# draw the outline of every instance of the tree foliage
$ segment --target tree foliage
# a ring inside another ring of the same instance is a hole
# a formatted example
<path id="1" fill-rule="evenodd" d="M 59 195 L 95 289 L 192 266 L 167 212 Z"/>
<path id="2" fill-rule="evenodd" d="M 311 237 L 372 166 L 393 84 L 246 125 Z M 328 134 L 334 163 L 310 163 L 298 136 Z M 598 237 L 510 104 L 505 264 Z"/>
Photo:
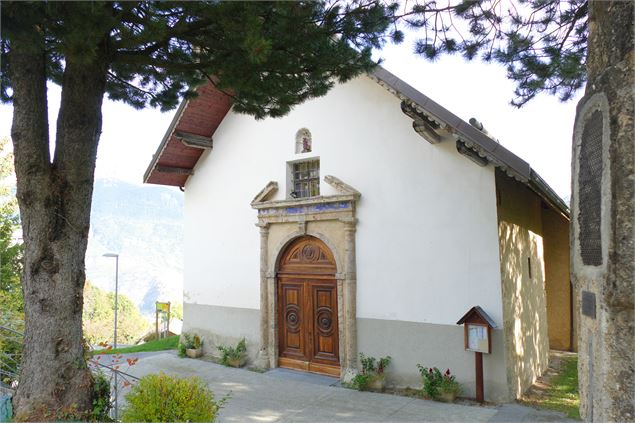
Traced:
<path id="1" fill-rule="evenodd" d="M 408 25 L 422 33 L 415 43 L 414 52 L 429 59 L 435 59 L 441 54 L 460 54 L 469 61 L 475 58 L 501 63 L 506 66 L 508 78 L 516 83 L 514 105 L 521 106 L 541 92 L 557 95 L 564 101 L 569 99 L 586 81 L 586 64 L 588 29 L 588 0 L 449 0 L 445 3 L 430 0 L 418 2 L 405 12 L 403 18 Z"/>
<path id="2" fill-rule="evenodd" d="M 109 98 L 123 101 L 137 108 L 152 106 L 167 109 L 175 107 L 183 96 L 193 96 L 193 89 L 207 80 L 233 97 L 235 110 L 260 117 L 284 115 L 293 106 L 313 97 L 324 95 L 335 82 L 343 82 L 372 67 L 371 50 L 382 46 L 388 37 L 399 42 L 402 33 L 390 26 L 398 5 L 369 0 L 355 0 L 344 3 L 333 1 L 298 2 L 52 2 L 31 4 L 2 2 L 2 100 L 12 100 L 10 70 L 11 60 L 7 60 L 12 40 L 27 25 L 37 25 L 42 34 L 47 58 L 47 77 L 63 86 L 64 64 L 70 57 L 87 62 L 99 56 L 108 66 L 106 88 Z"/>
<path id="3" fill-rule="evenodd" d="M 22 269 L 21 259 L 22 253 L 22 245 L 16 238 L 16 234 L 19 228 L 19 220 L 16 201 L 12 188 L 13 168 L 13 155 L 8 150 L 7 146 L 9 139 L 5 137 L 0 139 L 0 306 L 0 324 L 18 332 L 23 330 L 22 322 L 24 318 L 24 305 L 20 280 Z M 9 375 L 18 373 L 18 366 L 21 355 L 21 340 L 20 336 L 5 330 L 0 330 L 0 383 L 10 384 L 14 380 Z"/>
<path id="4" fill-rule="evenodd" d="M 91 380 L 89 373 L 76 364 L 82 358 L 81 329 L 84 256 L 87 244 L 94 168 L 102 122 L 101 107 L 104 95 L 139 108 L 149 106 L 173 109 L 183 98 L 193 97 L 196 86 L 209 82 L 233 98 L 233 109 L 259 118 L 284 116 L 293 106 L 326 93 L 335 83 L 346 81 L 374 66 L 370 52 L 383 46 L 387 40 L 401 41 L 400 20 L 424 32 L 416 50 L 431 59 L 440 53 L 460 52 L 467 58 L 481 57 L 507 64 L 509 77 L 517 82 L 517 104 L 522 104 L 543 90 L 568 98 L 583 83 L 587 27 L 586 2 L 575 0 L 518 0 L 514 2 L 491 0 L 452 2 L 445 8 L 432 1 L 407 3 L 403 13 L 397 4 L 374 0 L 326 1 L 307 2 L 152 2 L 142 1 L 120 2 L 1 2 L 0 73 L 0 100 L 14 102 L 12 133 L 17 177 L 17 193 L 25 240 L 23 281 L 26 313 L 25 361 L 15 402 L 19 419 L 39 420 L 39 408 L 61 409 L 75 405 L 82 411 L 90 406 L 90 398 L 85 387 Z M 46 80 L 62 85 L 54 152 L 50 151 Z"/>
<path id="5" fill-rule="evenodd" d="M 93 345 L 104 342 L 113 344 L 114 326 L 114 293 L 104 291 L 87 281 L 84 290 L 84 299 L 83 318 L 84 336 L 89 344 Z M 141 314 L 138 308 L 126 295 L 118 294 L 118 330 L 117 337 L 118 343 L 127 344 L 133 343 L 140 339 L 150 326 L 148 322 Z"/>
<path id="6" fill-rule="evenodd" d="M 90 408 L 90 396 L 85 388 L 92 380 L 87 370 L 76 363 L 82 359 L 82 292 L 85 280 L 84 259 L 89 229 L 91 200 L 97 148 L 102 127 L 101 105 L 105 95 L 138 108 L 152 106 L 168 109 L 175 107 L 181 99 L 191 97 L 199 84 L 210 82 L 233 98 L 234 110 L 259 117 L 284 115 L 295 105 L 324 93 L 336 83 L 345 81 L 372 68 L 371 50 L 384 44 L 387 39 L 400 40 L 400 33 L 391 26 L 397 6 L 371 0 L 354 0 L 346 3 L 335 1 L 310 2 L 103 2 L 1 2 L 0 77 L 0 98 L 13 102 L 13 122 L 11 132 L 15 155 L 18 200 L 25 238 L 23 287 L 25 295 L 25 347 L 18 391 L 14 400 L 18 420 L 42 420 L 41 409 L 66 409 L 75 405 L 82 412 Z M 46 80 L 62 85 L 54 152 L 50 148 Z"/>
<path id="7" fill-rule="evenodd" d="M 31 23 L 40 25 L 45 35 L 49 79 L 62 84 L 65 58 L 69 55 L 91 58 L 100 53 L 100 44 L 106 43 L 108 70 L 107 91 L 111 99 L 124 101 L 139 109 L 148 105 L 165 109 L 175 107 L 183 96 L 193 96 L 192 89 L 208 80 L 233 97 L 235 110 L 260 116 L 283 116 L 295 104 L 326 93 L 336 80 L 342 82 L 372 67 L 371 50 L 381 48 L 388 38 L 400 43 L 404 38 L 403 27 L 415 30 L 415 53 L 433 60 L 441 54 L 461 54 L 468 60 L 479 58 L 505 64 L 510 79 L 516 83 L 514 105 L 521 106 L 543 90 L 568 100 L 586 81 L 585 65 L 588 30 L 588 0 L 459 0 L 406 2 L 401 10 L 396 3 L 368 0 L 354 0 L 349 2 L 331 1 L 307 2 L 93 2 L 81 4 L 54 2 L 32 6 L 27 20 L 21 13 L 27 7 L 9 3 L 3 7 L 2 76 L 2 100 L 11 100 L 8 53 L 12 34 L 19 29 L 15 26 Z"/>
<path id="8" fill-rule="evenodd" d="M 23 301 L 20 280 L 22 269 L 22 252 L 23 248 L 16 235 L 19 229 L 19 218 L 17 208 L 17 202 L 12 189 L 13 185 L 11 180 L 14 176 L 13 167 L 13 155 L 8 150 L 7 146 L 9 139 L 5 137 L 0 139 L 0 304 L 2 304 L 2 313 L 5 318 L 23 320 Z"/>

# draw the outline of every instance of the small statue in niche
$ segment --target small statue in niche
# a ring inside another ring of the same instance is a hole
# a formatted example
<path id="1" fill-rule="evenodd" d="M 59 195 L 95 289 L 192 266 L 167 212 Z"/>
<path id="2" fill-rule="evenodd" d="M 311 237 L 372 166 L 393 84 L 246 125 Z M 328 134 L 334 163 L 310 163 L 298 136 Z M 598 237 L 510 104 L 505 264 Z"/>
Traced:
<path id="1" fill-rule="evenodd" d="M 301 128 L 296 134 L 296 154 L 301 153 L 306 153 L 312 151 L 312 137 L 310 131 L 305 128 Z"/>

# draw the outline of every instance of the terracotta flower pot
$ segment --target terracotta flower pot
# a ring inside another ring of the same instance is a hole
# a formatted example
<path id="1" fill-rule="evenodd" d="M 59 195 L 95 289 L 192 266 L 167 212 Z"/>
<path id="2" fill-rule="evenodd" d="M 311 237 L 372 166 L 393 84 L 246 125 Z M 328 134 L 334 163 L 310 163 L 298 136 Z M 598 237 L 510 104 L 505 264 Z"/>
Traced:
<path id="1" fill-rule="evenodd" d="M 191 358 L 198 358 L 203 356 L 203 350 L 202 348 L 199 348 L 195 349 L 186 349 L 186 355 Z"/>
<path id="2" fill-rule="evenodd" d="M 378 375 L 375 375 L 370 378 L 369 379 L 368 383 L 367 388 L 373 391 L 376 391 L 383 392 L 383 391 L 385 387 L 385 376 L 382 374 Z"/>
<path id="3" fill-rule="evenodd" d="M 241 356 L 243 357 L 232 359 L 228 359 L 227 361 L 227 365 L 232 367 L 239 368 L 244 366 L 246 362 L 246 356 Z"/>
<path id="4" fill-rule="evenodd" d="M 456 393 L 452 392 L 441 392 L 438 398 L 438 400 L 443 402 L 450 403 L 454 402 L 456 398 Z"/>

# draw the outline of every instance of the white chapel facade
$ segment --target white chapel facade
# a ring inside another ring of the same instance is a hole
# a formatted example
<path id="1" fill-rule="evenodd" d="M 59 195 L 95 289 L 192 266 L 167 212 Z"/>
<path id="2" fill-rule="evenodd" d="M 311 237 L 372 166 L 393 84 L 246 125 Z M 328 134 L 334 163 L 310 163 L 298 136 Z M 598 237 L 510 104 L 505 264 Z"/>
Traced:
<path id="1" fill-rule="evenodd" d="M 571 297 L 568 269 L 568 208 L 526 162 L 385 70 L 380 69 L 333 88 L 327 95 L 297 106 L 284 118 L 259 120 L 232 112 L 229 100 L 209 86 L 200 88 L 198 98 L 182 103 L 145 176 L 146 182 L 180 186 L 185 192 L 184 329 L 205 336 L 207 352 L 213 355 L 217 346 L 246 338 L 251 365 L 264 368 L 285 367 L 349 379 L 357 370 L 359 353 L 394 358 L 388 373 L 390 384 L 418 386 L 420 379 L 416 364 L 452 369 L 468 395 L 474 395 L 474 354 L 463 349 L 463 328 L 455 323 L 470 308 L 478 305 L 493 319 L 492 352 L 484 357 L 485 395 L 487 400 L 504 401 L 518 397 L 546 367 L 549 348 L 573 349 L 575 335 Z"/>

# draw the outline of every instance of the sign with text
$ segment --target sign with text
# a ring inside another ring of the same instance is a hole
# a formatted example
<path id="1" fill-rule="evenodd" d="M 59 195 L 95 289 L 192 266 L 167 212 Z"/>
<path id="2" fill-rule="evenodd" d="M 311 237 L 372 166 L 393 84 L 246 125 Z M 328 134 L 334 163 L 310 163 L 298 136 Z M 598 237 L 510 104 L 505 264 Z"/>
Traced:
<path id="1" fill-rule="evenodd" d="M 488 327 L 483 325 L 467 324 L 467 335 L 468 339 L 467 346 L 467 350 L 475 352 L 489 353 L 489 344 Z"/>
<path id="2" fill-rule="evenodd" d="M 156 311 L 168 313 L 170 310 L 170 302 L 156 302 Z"/>

